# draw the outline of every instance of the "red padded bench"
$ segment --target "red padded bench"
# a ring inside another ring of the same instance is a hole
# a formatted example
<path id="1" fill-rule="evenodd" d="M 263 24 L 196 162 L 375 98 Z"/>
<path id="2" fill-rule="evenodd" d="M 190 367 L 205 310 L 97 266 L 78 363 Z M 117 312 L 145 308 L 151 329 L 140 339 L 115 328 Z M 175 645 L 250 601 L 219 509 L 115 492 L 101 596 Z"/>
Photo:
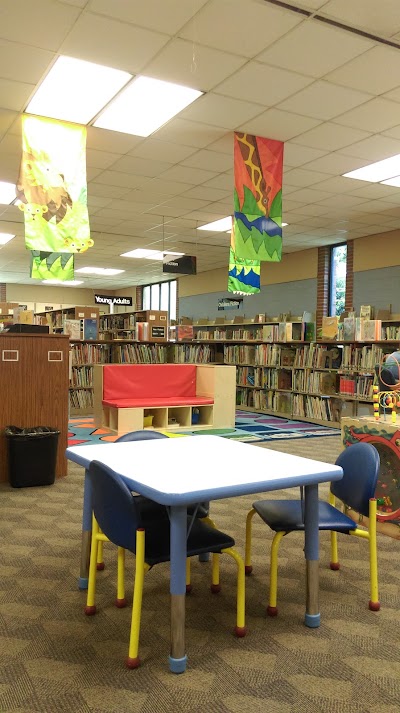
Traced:
<path id="1" fill-rule="evenodd" d="M 236 370 L 234 366 L 202 364 L 107 364 L 93 366 L 94 382 L 94 413 L 96 427 L 105 427 L 119 434 L 148 427 L 163 430 L 235 427 L 235 412 Z"/>

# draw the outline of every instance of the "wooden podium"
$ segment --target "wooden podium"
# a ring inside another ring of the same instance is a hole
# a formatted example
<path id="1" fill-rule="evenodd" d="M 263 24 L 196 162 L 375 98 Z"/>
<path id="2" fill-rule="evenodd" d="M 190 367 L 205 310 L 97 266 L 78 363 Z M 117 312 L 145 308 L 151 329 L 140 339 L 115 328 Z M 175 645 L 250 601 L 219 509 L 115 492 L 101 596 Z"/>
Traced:
<path id="1" fill-rule="evenodd" d="M 22 427 L 47 426 L 60 430 L 56 469 L 56 477 L 65 476 L 67 472 L 67 462 L 65 456 L 67 444 L 68 425 L 69 371 L 68 367 L 69 335 L 2 333 L 0 340 L 0 481 L 8 480 L 7 450 L 4 430 L 7 425 Z"/>

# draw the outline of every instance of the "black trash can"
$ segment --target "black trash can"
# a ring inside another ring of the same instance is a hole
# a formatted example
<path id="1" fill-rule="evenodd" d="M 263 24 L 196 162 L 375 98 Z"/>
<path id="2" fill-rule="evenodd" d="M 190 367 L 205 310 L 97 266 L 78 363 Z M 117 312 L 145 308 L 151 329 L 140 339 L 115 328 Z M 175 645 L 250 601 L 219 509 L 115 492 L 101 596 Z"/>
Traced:
<path id="1" fill-rule="evenodd" d="M 51 427 L 41 426 L 29 428 L 21 428 L 14 426 L 8 426 L 5 430 L 8 446 L 9 481 L 12 487 L 23 487 L 49 485 L 55 482 L 58 439 L 60 431 Z"/>

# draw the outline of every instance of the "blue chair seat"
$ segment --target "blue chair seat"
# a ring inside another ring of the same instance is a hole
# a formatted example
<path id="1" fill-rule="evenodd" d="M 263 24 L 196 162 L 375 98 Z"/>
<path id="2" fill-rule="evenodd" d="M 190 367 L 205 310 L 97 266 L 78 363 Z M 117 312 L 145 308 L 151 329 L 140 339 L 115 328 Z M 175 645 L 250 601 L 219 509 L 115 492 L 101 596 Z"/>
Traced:
<path id="1" fill-rule="evenodd" d="M 304 506 L 301 501 L 295 500 L 281 500 L 273 501 L 261 500 L 253 503 L 253 508 L 273 531 L 278 532 L 304 531 Z M 328 503 L 321 501 L 319 503 L 319 529 L 347 533 L 351 530 L 355 530 L 357 526 L 350 518 Z"/>
<path id="2" fill-rule="evenodd" d="M 188 527 L 190 530 L 187 541 L 187 557 L 207 553 L 220 553 L 224 549 L 228 549 L 234 547 L 235 543 L 233 539 L 226 534 L 197 519 L 192 522 L 192 518 L 188 518 Z M 145 549 L 145 560 L 148 565 L 152 566 L 159 563 L 169 561 L 170 557 L 170 523 L 168 518 L 166 519 L 158 520 L 156 526 L 152 527 L 146 526 Z M 127 545 L 125 549 L 131 549 Z"/>

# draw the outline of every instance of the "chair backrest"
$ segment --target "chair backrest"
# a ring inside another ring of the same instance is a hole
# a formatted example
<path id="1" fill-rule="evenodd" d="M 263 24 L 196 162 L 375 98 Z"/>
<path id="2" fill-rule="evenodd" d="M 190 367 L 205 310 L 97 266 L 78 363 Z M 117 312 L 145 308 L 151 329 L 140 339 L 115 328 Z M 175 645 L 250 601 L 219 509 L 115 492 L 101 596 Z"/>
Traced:
<path id="1" fill-rule="evenodd" d="M 88 475 L 92 491 L 93 510 L 97 521 L 101 529 L 111 542 L 135 553 L 136 549 L 136 529 L 141 526 L 140 515 L 136 506 L 134 497 L 122 479 L 107 466 L 97 461 L 91 461 L 89 468 Z"/>
<path id="2" fill-rule="evenodd" d="M 331 492 L 342 501 L 356 511 L 368 517 L 369 511 L 369 500 L 375 496 L 380 464 L 380 460 L 378 452 L 371 443 L 357 443 L 349 446 L 340 454 L 336 461 L 336 465 L 340 466 L 343 470 L 344 475 L 342 479 L 331 483 Z"/>
<path id="3" fill-rule="evenodd" d="M 152 440 L 164 438 L 169 438 L 166 434 L 161 433 L 157 431 L 147 430 L 137 430 L 122 435 L 116 439 L 115 443 L 122 442 L 127 442 L 141 440 Z"/>

